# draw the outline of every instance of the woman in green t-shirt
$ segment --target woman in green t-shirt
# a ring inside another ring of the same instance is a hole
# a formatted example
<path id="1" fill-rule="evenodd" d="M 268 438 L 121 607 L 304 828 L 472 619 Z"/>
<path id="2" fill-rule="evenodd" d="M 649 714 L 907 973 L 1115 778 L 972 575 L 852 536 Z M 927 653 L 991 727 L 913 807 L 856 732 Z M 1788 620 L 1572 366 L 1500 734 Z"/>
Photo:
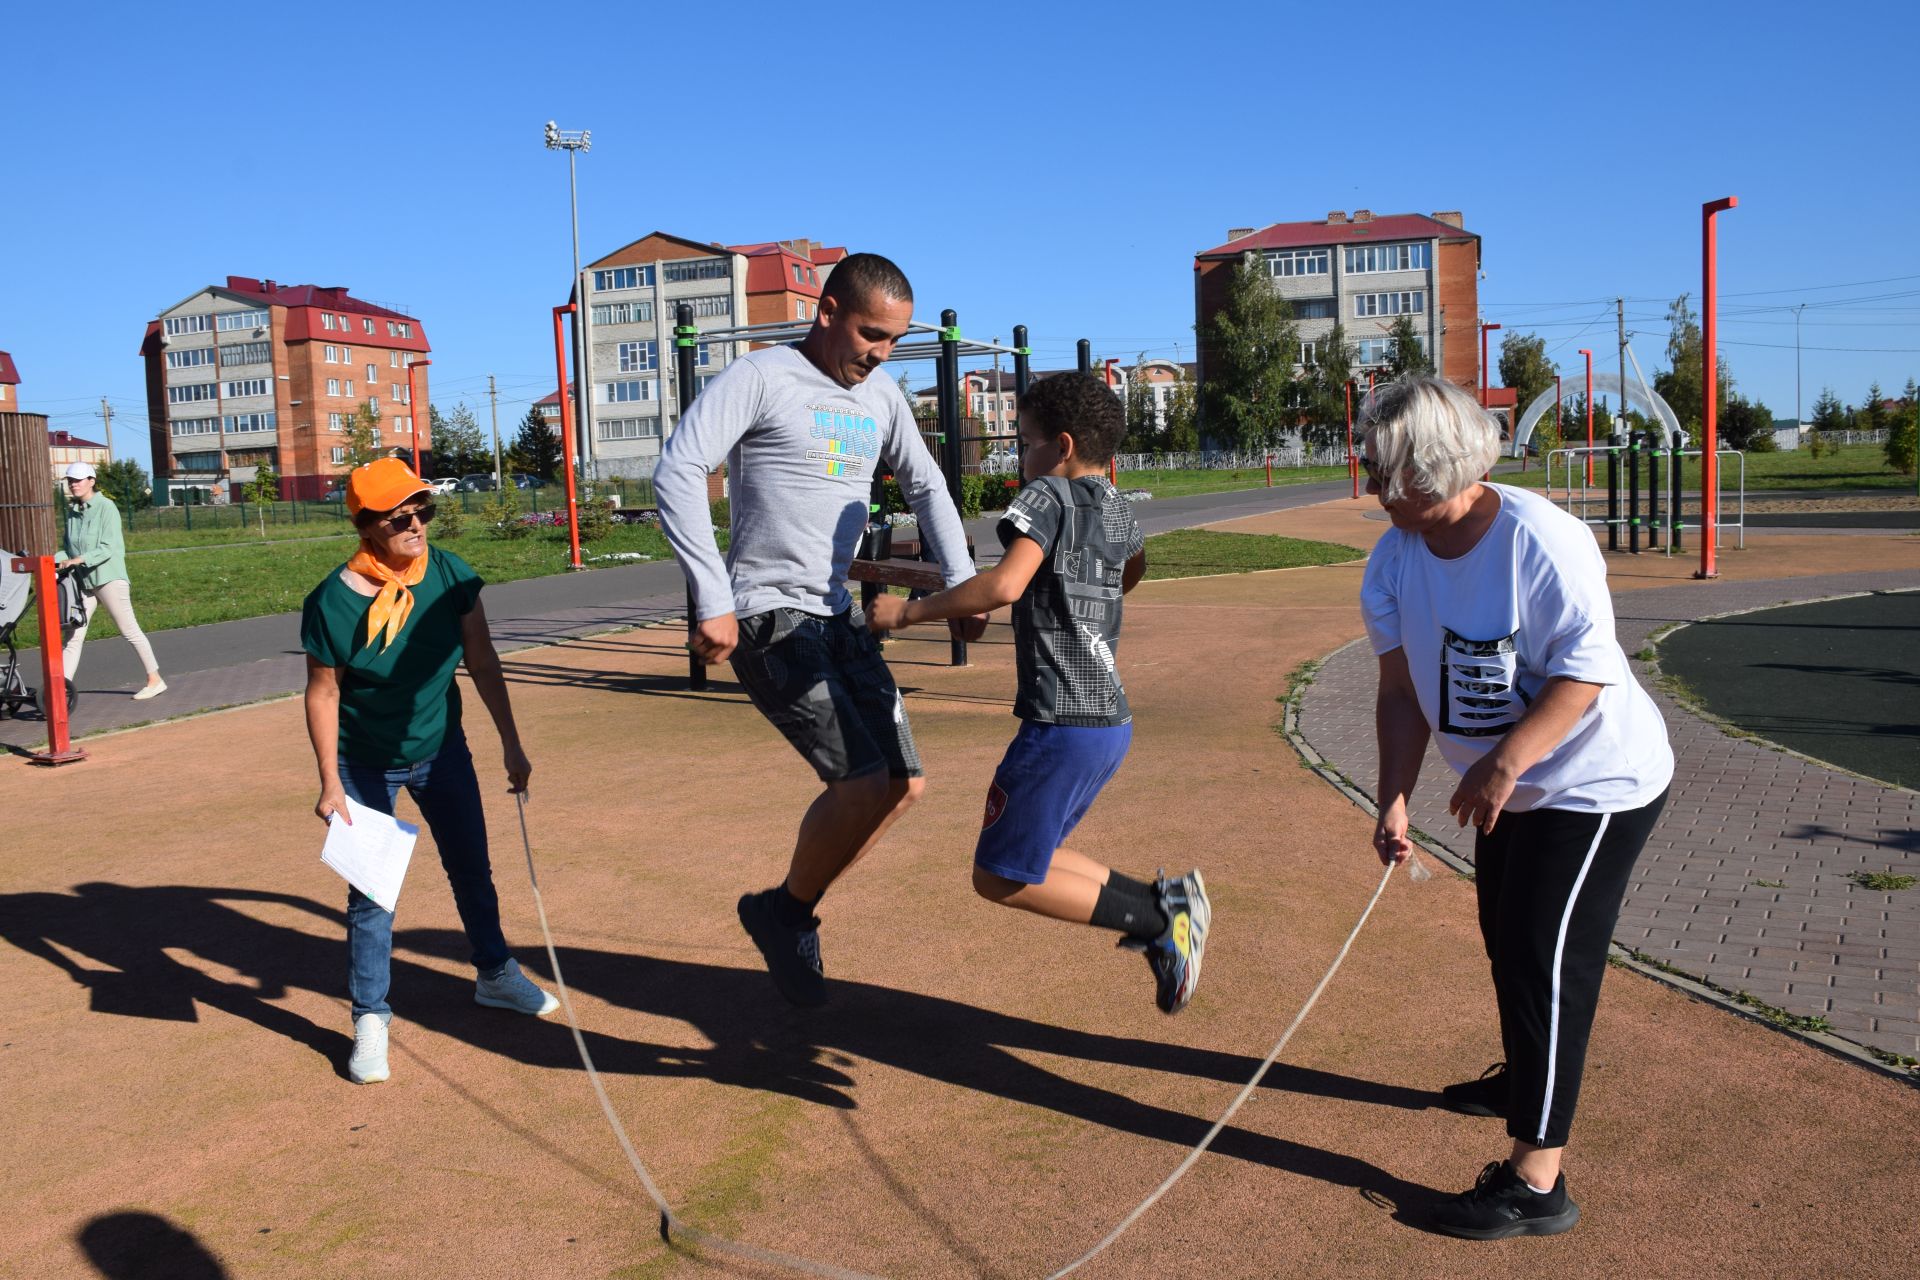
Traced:
<path id="1" fill-rule="evenodd" d="M 502 935 L 479 786 L 462 728 L 460 692 L 453 678 L 462 660 L 499 733 L 511 792 L 524 792 L 531 769 L 519 741 L 507 690 L 479 600 L 482 580 L 460 557 L 427 545 L 427 527 L 435 512 L 430 488 L 398 459 L 382 459 L 351 472 L 345 502 L 362 539 L 356 554 L 305 597 L 301 639 L 309 660 L 304 709 L 322 783 L 315 814 L 350 821 L 347 800 L 391 815 L 400 788 L 408 790 L 433 836 L 474 954 L 477 1003 L 537 1015 L 554 1011 L 559 1003 L 522 974 Z M 355 888 L 348 889 L 349 986 L 356 1039 L 347 1074 L 356 1084 L 386 1080 L 393 915 Z"/>

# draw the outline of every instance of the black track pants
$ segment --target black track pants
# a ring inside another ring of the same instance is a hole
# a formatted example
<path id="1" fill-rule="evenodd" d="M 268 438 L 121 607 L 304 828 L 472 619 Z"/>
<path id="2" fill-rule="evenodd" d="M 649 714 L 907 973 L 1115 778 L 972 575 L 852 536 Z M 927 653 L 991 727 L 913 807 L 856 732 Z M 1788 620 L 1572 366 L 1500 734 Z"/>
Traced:
<path id="1" fill-rule="evenodd" d="M 1544 1148 L 1567 1144 L 1611 936 L 1634 865 L 1666 802 L 1666 793 L 1639 809 L 1609 814 L 1552 809 L 1501 813 L 1492 834 L 1479 833 L 1474 852 L 1479 919 L 1492 970 L 1511 1089 L 1508 1110 L 1508 1135 Z"/>

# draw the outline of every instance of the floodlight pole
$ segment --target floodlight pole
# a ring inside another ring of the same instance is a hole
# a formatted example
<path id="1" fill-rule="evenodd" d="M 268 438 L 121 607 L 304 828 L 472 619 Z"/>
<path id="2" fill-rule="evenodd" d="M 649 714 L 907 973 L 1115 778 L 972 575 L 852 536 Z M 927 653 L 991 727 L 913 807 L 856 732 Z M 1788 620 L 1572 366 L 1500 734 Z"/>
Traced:
<path id="1" fill-rule="evenodd" d="M 414 373 L 417 368 L 425 368 L 431 364 L 432 360 L 420 360 L 408 363 L 406 370 L 407 376 L 412 447 L 412 465 L 416 475 L 425 478 L 419 441 L 419 417 L 417 412 L 419 399 L 416 389 Z"/>
<path id="2" fill-rule="evenodd" d="M 581 329 L 586 305 L 581 275 L 579 246 L 576 157 L 579 152 L 591 150 L 591 130 L 560 130 L 552 120 L 545 124 L 545 147 L 550 150 L 566 150 L 568 158 L 572 235 L 573 280 L 578 304 L 574 317 L 575 401 L 574 426 L 567 431 L 567 447 L 572 449 L 583 467 L 587 463 L 591 426 L 590 371 L 587 366 L 588 355 L 581 340 Z M 567 379 L 563 367 L 559 384 L 561 398 L 565 400 Z"/>
<path id="3" fill-rule="evenodd" d="M 1723 211 L 1738 206 L 1738 197 L 1731 196 L 1702 204 L 1703 265 L 1703 315 L 1702 322 L 1703 356 L 1702 523 L 1701 566 L 1694 576 L 1700 580 L 1718 577 L 1716 564 L 1718 507 L 1717 498 L 1718 471 L 1717 460 L 1717 263 L 1716 216 Z"/>

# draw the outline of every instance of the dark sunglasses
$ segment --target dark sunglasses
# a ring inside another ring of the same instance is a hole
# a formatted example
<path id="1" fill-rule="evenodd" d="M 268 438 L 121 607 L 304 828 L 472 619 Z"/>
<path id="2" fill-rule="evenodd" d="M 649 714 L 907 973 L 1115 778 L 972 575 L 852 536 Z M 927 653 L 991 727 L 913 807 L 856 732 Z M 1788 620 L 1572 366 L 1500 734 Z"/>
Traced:
<path id="1" fill-rule="evenodd" d="M 400 534 L 410 530 L 416 518 L 422 527 L 433 521 L 437 509 L 434 504 L 427 504 L 411 512 L 389 517 L 376 523 L 383 525 L 394 534 Z"/>
<path id="2" fill-rule="evenodd" d="M 1384 486 L 1385 474 L 1372 459 L 1363 453 L 1358 455 L 1359 463 L 1369 480 L 1376 484 Z"/>

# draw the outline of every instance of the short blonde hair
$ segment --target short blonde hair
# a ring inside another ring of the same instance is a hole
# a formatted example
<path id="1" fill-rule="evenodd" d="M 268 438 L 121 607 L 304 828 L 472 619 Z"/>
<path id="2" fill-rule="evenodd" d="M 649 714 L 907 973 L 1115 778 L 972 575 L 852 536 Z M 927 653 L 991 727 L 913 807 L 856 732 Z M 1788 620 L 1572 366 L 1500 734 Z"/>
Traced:
<path id="1" fill-rule="evenodd" d="M 1453 498 L 1489 472 L 1499 453 L 1499 429 L 1496 421 L 1463 388 L 1431 375 L 1408 375 L 1377 387 L 1362 403 L 1360 415 L 1363 448 L 1369 443 L 1386 499 L 1402 500 L 1414 490 L 1440 502 Z"/>

